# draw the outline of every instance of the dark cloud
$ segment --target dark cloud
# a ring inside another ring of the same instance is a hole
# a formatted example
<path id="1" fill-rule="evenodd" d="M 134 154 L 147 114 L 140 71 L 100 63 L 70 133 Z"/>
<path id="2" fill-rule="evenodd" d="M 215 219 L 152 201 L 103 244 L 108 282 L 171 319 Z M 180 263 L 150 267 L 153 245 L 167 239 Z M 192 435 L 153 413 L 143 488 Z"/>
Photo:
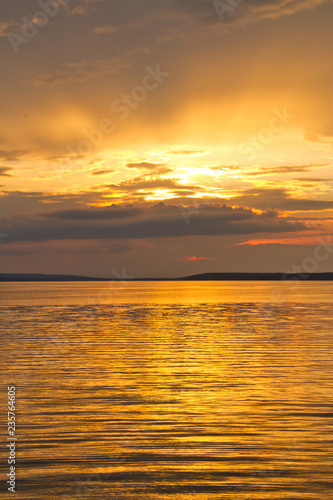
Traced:
<path id="1" fill-rule="evenodd" d="M 301 222 L 306 221 L 317 222 L 321 223 L 322 222 L 329 221 L 333 220 L 333 214 L 332 216 L 322 217 L 317 217 L 311 216 L 303 217 L 297 216 L 299 217 L 289 216 L 288 215 L 287 220 L 290 221 L 297 221 Z"/>
<path id="2" fill-rule="evenodd" d="M 158 189 L 168 189 L 166 190 L 181 189 L 187 191 L 193 191 L 193 187 L 184 185 L 178 184 L 176 180 L 172 179 L 165 179 L 157 177 L 156 178 L 152 177 L 138 176 L 136 178 L 116 184 L 110 184 L 104 186 L 114 190 L 126 192 L 141 191 L 148 191 Z M 200 190 L 200 188 L 197 189 Z"/>
<path id="3" fill-rule="evenodd" d="M 17 161 L 25 157 L 30 152 L 27 150 L 0 150 L 0 160 L 5 161 Z"/>
<path id="4" fill-rule="evenodd" d="M 181 185 L 176 180 L 142 175 L 118 184 L 103 184 L 74 193 L 51 193 L 16 191 L 15 192 L 3 191 L 0 195 L 1 210 L 4 215 L 17 214 L 29 214 L 53 213 L 65 218 L 71 214 L 75 216 L 78 209 L 77 217 L 80 217 L 81 209 L 91 218 L 99 218 L 97 214 L 101 213 L 101 218 L 110 219 L 125 216 L 128 212 L 130 203 L 135 203 L 136 207 L 148 207 L 152 203 L 144 199 L 154 196 L 161 191 L 167 191 L 173 195 L 173 206 L 184 205 L 197 208 L 201 202 L 203 208 L 206 204 L 219 206 L 224 204 L 236 207 L 245 207 L 262 210 L 267 214 L 288 211 L 316 211 L 333 209 L 333 201 L 302 198 L 296 198 L 286 188 L 277 188 L 273 189 L 265 188 L 253 188 L 240 191 L 233 197 L 212 196 L 208 199 L 201 196 L 201 192 L 206 192 L 204 187 L 188 185 Z M 110 207 L 110 194 L 117 207 Z M 87 208 L 96 205 L 103 205 L 103 208 Z M 54 210 L 55 204 L 59 207 L 57 211 Z M 123 214 L 120 210 L 126 210 Z"/>
<path id="5" fill-rule="evenodd" d="M 172 9 L 184 17 L 191 18 L 201 24 L 216 24 L 220 21 L 221 29 L 226 26 L 237 27 L 267 19 L 277 19 L 283 16 L 292 15 L 303 10 L 312 9 L 325 3 L 329 3 L 332 0 L 247 0 L 236 2 L 228 2 L 224 0 L 173 0 L 172 5 Z"/>
<path id="6" fill-rule="evenodd" d="M 21 190 L 19 191 L 4 191 L 0 192 L 0 198 L 1 212 L 3 215 L 7 215 L 19 213 L 24 214 L 37 214 L 42 211 L 41 206 L 45 212 L 54 211 L 54 206 L 60 206 L 64 209 L 71 209 L 84 204 L 85 207 L 90 202 L 98 201 L 102 196 L 97 193 L 84 192 L 60 194 L 56 193 L 30 192 Z"/>
<path id="7" fill-rule="evenodd" d="M 94 207 L 88 209 L 84 209 L 62 210 L 54 212 L 49 213 L 41 214 L 40 215 L 54 218 L 72 220 L 97 220 L 120 219 L 134 217 L 140 214 L 141 210 L 137 208 L 131 207 L 132 208 L 123 209 L 113 205 L 114 206 L 98 208 Z"/>
<path id="8" fill-rule="evenodd" d="M 10 172 L 11 170 L 13 170 L 7 167 L 0 167 L 0 176 L 4 176 L 11 177 L 12 175 L 7 172 Z"/>
<path id="9" fill-rule="evenodd" d="M 132 54 L 125 54 L 121 56 L 100 59 L 89 62 L 85 60 L 67 63 L 62 67 L 50 73 L 45 73 L 37 75 L 34 79 L 34 85 L 38 86 L 49 85 L 58 85 L 68 83 L 82 83 L 92 78 L 99 77 L 102 75 L 116 75 L 122 70 L 131 66 Z"/>
<path id="10" fill-rule="evenodd" d="M 159 178 L 159 176 L 163 176 L 169 174 L 174 173 L 173 169 L 165 166 L 156 166 L 156 168 L 155 169 L 151 168 L 147 168 L 146 172 L 141 172 L 139 176 L 135 179 L 153 179 L 155 180 Z M 132 168 L 136 168 L 140 169 L 140 168 L 144 171 L 146 167 L 130 167 Z"/>
<path id="11" fill-rule="evenodd" d="M 98 210 L 91 211 L 94 216 L 90 217 L 90 211 L 84 210 L 55 212 L 50 214 L 23 217 L 19 215 L 0 220 L 1 226 L 9 235 L 5 243 L 29 241 L 106 239 L 104 240 L 125 239 L 134 239 L 197 236 L 258 234 L 267 233 L 279 233 L 305 231 L 312 227 L 300 222 L 291 222 L 271 214 L 258 214 L 248 209 L 223 206 L 208 206 L 202 209 L 190 207 L 181 207 L 161 204 L 139 211 L 129 207 L 122 211 L 121 221 L 111 219 L 106 222 L 108 211 Z"/>
<path id="12" fill-rule="evenodd" d="M 95 11 L 99 12 L 98 4 L 102 3 L 106 0 L 79 0 L 81 1 L 75 3 L 77 3 L 77 5 L 73 5 L 73 1 L 72 3 L 66 5 L 66 11 L 72 15 L 82 15 L 86 16 L 90 14 L 91 12 Z"/>
<path id="13" fill-rule="evenodd" d="M 294 179 L 302 183 L 309 184 L 307 183 L 311 184 L 322 183 L 333 182 L 333 178 L 329 179 L 321 178 L 307 178 L 303 177 L 305 178 L 300 178 Z"/>
<path id="14" fill-rule="evenodd" d="M 64 254 L 72 254 L 73 256 L 88 255 L 96 255 L 96 253 L 101 252 L 105 254 L 121 254 L 130 251 L 134 248 L 132 243 L 130 240 L 118 241 L 114 240 L 110 241 L 104 240 L 83 240 L 62 241 L 49 241 L 37 242 L 33 241 L 27 242 L 21 242 L 11 243 L 7 245 L 0 245 L 0 255 L 5 256 L 16 256 L 21 257 L 27 255 L 35 255 L 41 253 L 55 254 L 59 255 Z"/>
<path id="15" fill-rule="evenodd" d="M 261 210 L 274 209 L 284 211 L 290 211 L 325 210 L 333 208 L 333 201 L 320 200 L 302 199 L 293 198 L 287 189 L 280 188 L 272 189 L 261 188 L 263 189 L 252 188 L 243 191 L 242 194 L 232 198 L 234 205 L 241 205 Z"/>
<path id="16" fill-rule="evenodd" d="M 91 175 L 94 176 L 105 175 L 110 174 L 116 171 L 108 169 L 106 170 L 98 170 L 91 172 Z"/>
<path id="17" fill-rule="evenodd" d="M 28 191 L 18 190 L 16 191 L 5 191 L 0 194 L 3 196 L 17 196 L 29 198 L 42 197 L 44 196 L 44 193 L 41 191 Z"/>

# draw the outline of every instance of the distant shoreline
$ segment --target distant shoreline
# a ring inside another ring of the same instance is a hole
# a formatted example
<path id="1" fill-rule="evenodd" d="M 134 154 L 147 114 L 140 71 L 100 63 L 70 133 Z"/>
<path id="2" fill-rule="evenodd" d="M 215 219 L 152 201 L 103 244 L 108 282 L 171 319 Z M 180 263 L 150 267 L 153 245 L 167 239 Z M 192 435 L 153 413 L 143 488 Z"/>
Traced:
<path id="1" fill-rule="evenodd" d="M 171 282 L 178 281 L 288 281 L 292 280 L 309 281 L 333 281 L 333 272 L 327 272 L 325 273 L 311 273 L 307 274 L 303 273 L 297 274 L 275 273 L 207 273 L 177 278 L 149 278 L 121 279 L 86 277 L 82 276 L 68 275 L 27 274 L 0 273 L 0 282 L 69 282 L 116 281 L 132 281 L 136 282 L 147 281 L 167 281 Z"/>

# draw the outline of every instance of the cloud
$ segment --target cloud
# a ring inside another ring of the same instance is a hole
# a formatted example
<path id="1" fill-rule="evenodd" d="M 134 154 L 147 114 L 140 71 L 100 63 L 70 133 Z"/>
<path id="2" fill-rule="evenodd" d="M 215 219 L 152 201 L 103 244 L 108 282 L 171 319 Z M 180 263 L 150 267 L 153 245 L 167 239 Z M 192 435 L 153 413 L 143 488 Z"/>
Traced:
<path id="1" fill-rule="evenodd" d="M 106 75 L 111 76 L 118 75 L 121 71 L 130 67 L 135 62 L 141 58 L 144 60 L 151 51 L 147 46 L 138 46 L 133 49 L 125 51 L 123 54 L 101 58 L 89 61 L 85 59 L 64 64 L 61 68 L 55 70 L 49 73 L 43 73 L 34 77 L 33 83 L 35 86 L 50 85 L 58 85 L 70 83 L 81 83 L 93 78 L 99 78 Z"/>
<path id="2" fill-rule="evenodd" d="M 116 171 L 111 169 L 110 169 L 107 169 L 103 170 L 96 170 L 92 171 L 90 175 L 94 176 L 107 175 L 112 173 Z"/>
<path id="3" fill-rule="evenodd" d="M 61 68 L 49 73 L 43 73 L 36 76 L 33 81 L 34 85 L 38 86 L 45 85 L 59 85 L 76 82 L 84 82 L 92 78 L 100 77 L 104 75 L 116 75 L 124 69 L 129 68 L 134 60 L 139 57 L 145 56 L 149 50 L 145 47 L 136 47 L 135 49 L 127 51 L 122 55 L 89 61 L 85 60 L 67 63 Z"/>
<path id="4" fill-rule="evenodd" d="M 182 148 L 178 149 L 171 150 L 166 153 L 167 155 L 178 156 L 201 156 L 206 154 L 208 153 L 202 150 L 200 150 L 180 149 Z"/>
<path id="5" fill-rule="evenodd" d="M 243 4 L 245 8 L 243 14 L 244 19 L 248 22 L 256 22 L 257 20 L 268 19 L 277 19 L 283 16 L 292 15 L 298 12 L 305 10 L 313 9 L 323 4 L 330 2 L 332 0 L 255 0 L 248 0 Z"/>
<path id="6" fill-rule="evenodd" d="M 106 58 L 88 62 L 89 61 L 83 60 L 78 62 L 68 63 L 61 68 L 49 73 L 40 74 L 35 77 L 33 82 L 35 86 L 52 85 L 59 85 L 69 83 L 82 83 L 92 78 L 99 77 L 102 75 L 116 75 L 122 70 L 128 68 L 131 64 L 131 58 L 129 54 L 123 56 Z"/>
<path id="7" fill-rule="evenodd" d="M 98 35 L 108 34 L 112 34 L 118 31 L 118 29 L 116 26 L 110 25 L 104 25 L 106 26 L 101 26 L 93 29 L 93 32 Z"/>
<path id="8" fill-rule="evenodd" d="M 106 254 L 122 254 L 133 249 L 133 244 L 129 240 L 125 241 L 89 240 L 83 240 L 60 241 L 28 242 L 19 242 L 6 245 L 0 245 L 0 254 L 8 256 L 17 256 L 34 255 L 47 252 L 48 255 L 57 255 L 63 257 L 62 254 L 71 255 L 76 258 L 82 255 L 92 256 L 99 252 Z"/>
<path id="9" fill-rule="evenodd" d="M 232 198 L 233 203 L 238 206 L 241 205 L 261 210 L 274 209 L 284 211 L 306 211 L 310 210 L 315 211 L 333 209 L 333 201 L 293 198 L 287 189 L 281 188 L 272 189 L 262 188 L 252 188 L 243 191 L 242 193 Z"/>
<path id="10" fill-rule="evenodd" d="M 253 172 L 247 172 L 247 175 L 253 176 L 257 176 L 271 174 L 284 174 L 304 172 L 312 171 L 313 169 L 318 168 L 327 167 L 332 164 L 326 163 L 325 164 L 313 163 L 304 165 L 289 165 L 279 166 L 271 168 L 261 168 L 260 170 Z"/>
<path id="11" fill-rule="evenodd" d="M 193 191 L 194 187 L 195 186 L 191 186 L 178 184 L 177 180 L 168 178 L 162 178 L 149 175 L 149 177 L 142 175 L 133 179 L 121 182 L 118 184 L 110 184 L 104 186 L 113 190 L 125 192 L 136 192 L 149 191 L 158 189 L 169 190 L 175 190 L 180 189 L 186 191 Z M 201 187 L 195 187 L 196 190 L 201 190 Z"/>
<path id="12" fill-rule="evenodd" d="M 285 237 L 278 237 L 270 236 L 263 238 L 252 238 L 246 241 L 236 243 L 236 246 L 259 246 L 257 245 L 266 246 L 278 245 L 283 246 L 288 245 L 307 246 L 312 246 L 315 248 L 319 244 L 323 237 L 322 233 L 318 232 L 311 232 L 300 235 L 293 235 Z"/>
<path id="13" fill-rule="evenodd" d="M 157 35 L 156 42 L 159 43 L 169 43 L 174 41 L 178 39 L 182 40 L 186 40 L 186 36 L 184 32 L 181 29 L 173 27 L 169 27 L 165 29 L 164 33 L 158 36 Z"/>
<path id="14" fill-rule="evenodd" d="M 214 2 L 211 0 L 174 0 L 172 7 L 181 16 L 187 17 L 202 25 L 220 24 L 220 29 L 234 27 L 238 27 L 268 19 L 277 19 L 285 16 L 289 16 L 305 10 L 313 9 L 323 4 L 330 2 L 332 0 L 244 0 L 237 3 L 224 0 Z"/>
<path id="15" fill-rule="evenodd" d="M 225 165 L 221 166 L 209 166 L 206 168 L 212 169 L 210 170 L 223 171 L 237 171 L 241 169 L 241 167 L 237 165 Z"/>
<path id="16" fill-rule="evenodd" d="M 162 176 L 173 173 L 173 170 L 162 163 L 154 163 L 143 161 L 145 162 L 131 162 L 126 164 L 126 168 L 147 171 L 146 173 L 141 173 L 141 175 L 136 178 L 139 181 L 148 178 L 156 180 L 160 176 Z"/>
<path id="17" fill-rule="evenodd" d="M 313 184 L 322 183 L 333 182 L 333 178 L 329 179 L 321 178 L 307 178 L 303 177 L 305 178 L 300 178 L 294 179 L 302 183 L 309 184 Z"/>
<path id="18" fill-rule="evenodd" d="M 194 261 L 199 261 L 203 260 L 210 261 L 214 259 L 204 257 L 188 256 L 183 258 L 182 258 L 179 260 Z"/>
<path id="19" fill-rule="evenodd" d="M 179 38 L 187 39 L 195 33 L 196 38 L 201 35 L 209 35 L 214 31 L 218 33 L 226 33 L 233 29 L 260 22 L 269 19 L 278 19 L 285 16 L 289 16 L 301 11 L 313 9 L 326 3 L 330 4 L 331 0 L 240 0 L 238 4 L 227 0 L 173 0 L 167 5 L 158 5 L 156 9 L 137 18 L 123 25 L 118 29 L 142 29 L 150 25 L 155 25 L 163 24 L 163 33 L 156 36 L 157 43 L 169 42 Z"/>
<path id="20" fill-rule="evenodd" d="M 234 235 L 273 233 L 278 233 L 306 231 L 312 228 L 304 223 L 288 221 L 274 215 L 258 214 L 248 209 L 223 206 L 209 206 L 204 209 L 193 211 L 193 207 L 180 207 L 160 204 L 139 210 L 134 207 L 128 207 L 117 212 L 118 208 L 114 207 L 110 209 L 63 211 L 37 215 L 16 215 L 0 220 L 0 227 L 9 235 L 5 243 L 29 241 L 68 240 L 81 240 L 99 239 L 104 240 L 127 239 L 162 238 L 193 236 Z M 184 212 L 188 214 L 190 223 L 186 224 L 183 216 Z M 117 217 L 112 217 L 112 210 L 116 211 Z"/>
<path id="21" fill-rule="evenodd" d="M 29 154 L 29 150 L 0 150 L 0 160 L 5 161 L 16 161 L 21 159 L 25 157 Z"/>
<path id="22" fill-rule="evenodd" d="M 157 163 L 153 163 L 144 161 L 142 162 L 131 162 L 126 164 L 126 167 L 132 169 L 132 168 L 137 169 L 155 170 L 156 169 L 160 167 L 164 167 L 164 164 Z"/>
<path id="23" fill-rule="evenodd" d="M 92 193 L 90 191 L 86 192 L 72 193 L 56 193 L 30 192 L 21 190 L 13 191 L 6 191 L 4 190 L 0 192 L 0 197 L 3 215 L 18 214 L 37 214 L 41 212 L 41 205 L 43 205 L 43 211 L 54 211 L 53 203 L 59 205 L 64 209 L 71 209 L 84 204 L 85 208 L 90 202 L 99 201 L 100 195 L 98 192 Z"/>
<path id="24" fill-rule="evenodd" d="M 7 172 L 13 170 L 7 167 L 0 167 L 0 176 L 4 176 L 11 177 L 13 176 Z"/>
<path id="25" fill-rule="evenodd" d="M 92 11 L 96 11 L 100 10 L 94 5 L 104 2 L 104 0 L 81 0 L 80 5 L 73 7 L 70 5 L 66 5 L 66 10 L 69 14 L 74 15 L 85 15 L 83 16 L 89 15 Z"/>
<path id="26" fill-rule="evenodd" d="M 286 188 L 254 188 L 235 191 L 232 196 L 227 196 L 217 188 L 211 189 L 209 199 L 206 195 L 208 190 L 203 186 L 180 183 L 176 178 L 165 178 L 153 175 L 149 172 L 119 183 L 96 185 L 76 192 L 56 193 L 51 193 L 20 191 L 1 191 L 0 196 L 3 207 L 3 212 L 8 214 L 21 212 L 40 214 L 42 203 L 44 211 L 53 212 L 52 204 L 56 203 L 60 205 L 61 210 L 70 210 L 90 206 L 99 207 L 117 203 L 118 208 L 128 207 L 132 202 L 137 206 L 151 206 L 153 199 L 163 200 L 167 203 L 171 203 L 168 199 L 172 195 L 172 204 L 197 207 L 200 203 L 204 205 L 214 204 L 219 205 L 224 204 L 235 207 L 247 207 L 251 209 L 264 211 L 267 217 L 278 212 L 307 211 L 325 211 L 333 208 L 333 201 L 328 199 L 316 199 L 295 197 L 294 193 Z"/>
<path id="27" fill-rule="evenodd" d="M 8 28 L 12 28 L 15 23 L 12 21 L 6 22 L 0 21 L 0 37 L 5 37 L 9 34 L 7 32 Z"/>
<path id="28" fill-rule="evenodd" d="M 132 218 L 140 214 L 141 210 L 138 208 L 132 208 L 122 209 L 114 205 L 110 207 L 105 207 L 99 208 L 93 207 L 89 209 L 81 209 L 63 210 L 39 215 L 43 216 L 60 219 L 75 220 L 102 220 L 115 219 Z"/>

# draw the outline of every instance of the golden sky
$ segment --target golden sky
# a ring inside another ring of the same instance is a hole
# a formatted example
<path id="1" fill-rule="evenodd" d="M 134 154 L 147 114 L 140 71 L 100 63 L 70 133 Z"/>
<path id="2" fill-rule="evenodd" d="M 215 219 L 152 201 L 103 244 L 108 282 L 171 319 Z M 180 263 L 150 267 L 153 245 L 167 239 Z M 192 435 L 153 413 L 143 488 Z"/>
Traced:
<path id="1" fill-rule="evenodd" d="M 110 276 L 110 269 L 124 269 L 134 276 L 175 276 L 210 271 L 285 271 L 314 255 L 319 239 L 331 236 L 333 209 L 332 193 L 333 133 L 332 102 L 332 4 L 330 0 L 221 1 L 199 0 L 57 0 L 4 2 L 0 22 L 0 41 L 2 61 L 0 137 L 1 217 L 0 225 L 3 272 L 44 272 Z M 319 261 L 317 271 L 333 270 L 331 260 Z"/>

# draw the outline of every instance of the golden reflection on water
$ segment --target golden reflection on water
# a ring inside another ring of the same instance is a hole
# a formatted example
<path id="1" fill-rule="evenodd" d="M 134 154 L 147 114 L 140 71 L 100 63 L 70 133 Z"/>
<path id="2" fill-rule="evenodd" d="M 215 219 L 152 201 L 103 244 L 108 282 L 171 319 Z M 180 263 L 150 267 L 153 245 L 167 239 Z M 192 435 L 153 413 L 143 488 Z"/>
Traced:
<path id="1" fill-rule="evenodd" d="M 4 384 L 16 384 L 19 404 L 18 418 L 20 499 L 63 499 L 70 498 L 152 500 L 162 499 L 191 500 L 229 499 L 238 500 L 326 500 L 332 497 L 332 327 L 332 283 L 304 283 L 296 289 L 285 283 L 145 283 L 119 284 L 115 302 L 96 299 L 100 290 L 105 290 L 105 283 L 43 283 L 26 287 L 19 284 L 6 284 L 12 303 L 2 307 L 6 336 L 2 338 L 2 349 L 5 355 L 1 373 Z M 271 301 L 272 293 L 279 286 L 284 298 L 276 304 Z"/>
<path id="2" fill-rule="evenodd" d="M 0 304 L 5 305 L 62 305 L 113 304 L 178 304 L 183 306 L 196 303 L 257 302 L 279 303 L 285 301 L 302 302 L 332 302 L 332 282 L 321 282 L 291 281 L 286 280 L 281 282 L 241 282 L 230 281 L 222 282 L 215 281 L 189 282 L 132 282 L 118 281 L 96 282 L 9 282 L 0 284 Z"/>

